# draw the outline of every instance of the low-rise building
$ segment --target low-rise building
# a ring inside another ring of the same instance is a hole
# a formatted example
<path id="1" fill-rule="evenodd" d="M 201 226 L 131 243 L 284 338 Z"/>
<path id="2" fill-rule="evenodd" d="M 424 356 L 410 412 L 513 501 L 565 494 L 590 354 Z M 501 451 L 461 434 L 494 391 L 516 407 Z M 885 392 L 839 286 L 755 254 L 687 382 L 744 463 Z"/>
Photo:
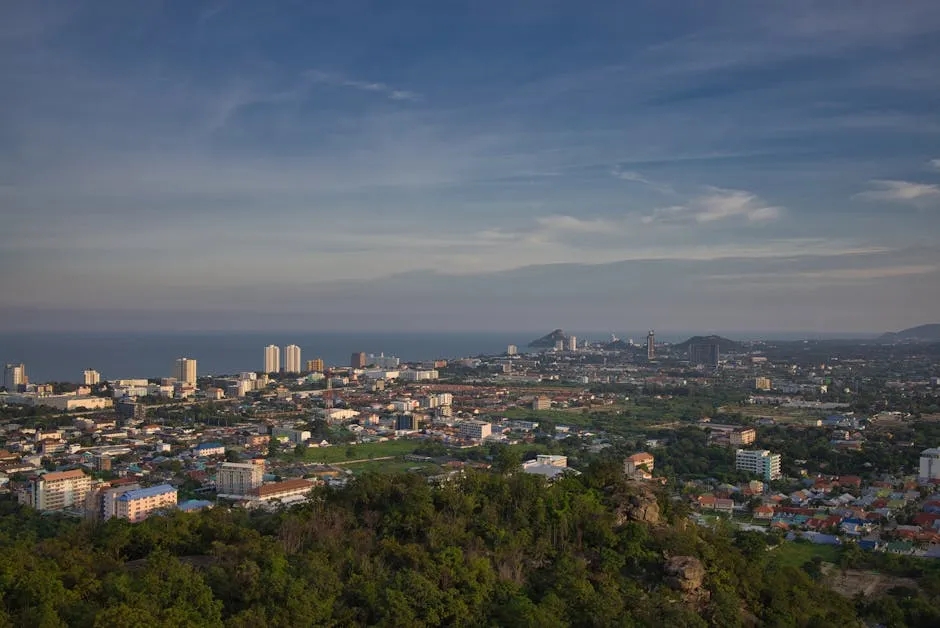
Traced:
<path id="1" fill-rule="evenodd" d="M 729 435 L 729 443 L 734 446 L 748 445 L 754 443 L 756 439 L 756 430 L 753 428 L 743 428 L 732 431 Z"/>
<path id="2" fill-rule="evenodd" d="M 177 489 L 167 484 L 154 486 L 127 491 L 119 495 L 116 499 L 115 516 L 132 522 L 138 522 L 145 519 L 155 512 L 175 507 L 177 503 Z"/>
<path id="3" fill-rule="evenodd" d="M 646 452 L 640 452 L 630 456 L 624 460 L 624 472 L 626 476 L 634 478 L 650 478 L 654 467 L 654 456 Z"/>
<path id="4" fill-rule="evenodd" d="M 492 425 L 487 422 L 470 420 L 460 423 L 459 428 L 459 433 L 460 437 L 471 440 L 482 440 L 492 435 Z"/>

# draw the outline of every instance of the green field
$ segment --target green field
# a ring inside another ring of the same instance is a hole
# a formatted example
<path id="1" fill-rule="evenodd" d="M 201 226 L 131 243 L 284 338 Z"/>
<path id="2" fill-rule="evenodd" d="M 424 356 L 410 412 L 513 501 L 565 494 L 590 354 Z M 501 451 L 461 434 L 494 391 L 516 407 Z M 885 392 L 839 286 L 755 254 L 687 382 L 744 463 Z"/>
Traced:
<path id="1" fill-rule="evenodd" d="M 815 544 L 803 541 L 795 541 L 791 542 L 785 542 L 778 547 L 770 551 L 773 558 L 783 566 L 800 567 L 817 556 L 821 557 L 824 562 L 837 563 L 842 551 L 841 547 L 835 546 Z"/>
<path id="2" fill-rule="evenodd" d="M 393 456 L 399 456 L 409 454 L 424 443 L 419 440 L 404 439 L 381 442 L 332 446 L 328 447 L 307 449 L 304 453 L 303 459 L 308 462 L 331 463 L 340 463 L 352 460 L 365 460 Z"/>

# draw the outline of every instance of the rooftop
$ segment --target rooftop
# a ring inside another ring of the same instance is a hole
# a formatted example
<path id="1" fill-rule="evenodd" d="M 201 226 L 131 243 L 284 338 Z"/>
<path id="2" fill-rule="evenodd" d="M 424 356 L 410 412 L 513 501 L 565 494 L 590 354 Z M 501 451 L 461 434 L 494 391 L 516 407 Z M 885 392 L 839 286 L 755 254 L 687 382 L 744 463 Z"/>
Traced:
<path id="1" fill-rule="evenodd" d="M 120 501 L 128 501 L 160 495 L 172 492 L 172 493 L 176 493 L 177 489 L 168 484 L 163 484 L 129 491 L 121 495 L 118 499 Z"/>

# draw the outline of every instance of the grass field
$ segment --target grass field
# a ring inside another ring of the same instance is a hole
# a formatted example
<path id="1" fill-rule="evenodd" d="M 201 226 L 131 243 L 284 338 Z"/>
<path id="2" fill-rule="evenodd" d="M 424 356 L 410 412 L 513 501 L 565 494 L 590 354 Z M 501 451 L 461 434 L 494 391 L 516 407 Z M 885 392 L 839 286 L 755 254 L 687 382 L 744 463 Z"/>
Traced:
<path id="1" fill-rule="evenodd" d="M 437 464 L 416 462 L 402 459 L 387 459 L 385 460 L 375 460 L 358 463 L 351 463 L 345 467 L 357 474 L 366 472 L 387 473 L 414 472 L 431 475 L 441 473 L 442 469 Z"/>
<path id="2" fill-rule="evenodd" d="M 784 566 L 799 567 L 816 556 L 820 556 L 824 562 L 837 563 L 842 550 L 837 546 L 815 544 L 807 542 L 794 541 L 784 543 L 771 551 L 773 558 Z"/>
<path id="3" fill-rule="evenodd" d="M 423 443 L 419 440 L 404 439 L 382 442 L 342 445 L 319 448 L 311 448 L 304 452 L 304 462 L 337 463 L 353 460 L 367 460 L 377 458 L 410 454 Z"/>

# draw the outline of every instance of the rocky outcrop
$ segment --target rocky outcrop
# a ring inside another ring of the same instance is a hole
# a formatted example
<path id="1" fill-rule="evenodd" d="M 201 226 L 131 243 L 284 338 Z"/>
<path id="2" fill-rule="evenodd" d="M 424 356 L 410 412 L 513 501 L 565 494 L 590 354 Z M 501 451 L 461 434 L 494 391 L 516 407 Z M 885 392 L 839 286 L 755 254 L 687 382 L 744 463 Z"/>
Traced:
<path id="1" fill-rule="evenodd" d="M 705 567 L 698 558 L 691 556 L 675 556 L 668 559 L 664 566 L 666 584 L 679 593 L 685 603 L 697 609 L 701 610 L 706 607 L 710 599 L 710 592 L 704 587 Z"/>
<path id="2" fill-rule="evenodd" d="M 700 590 L 704 582 L 705 570 L 704 566 L 699 559 L 691 556 L 675 556 L 666 561 L 664 568 L 667 577 L 666 582 L 674 589 L 686 594 L 695 593 Z"/>
<path id="3" fill-rule="evenodd" d="M 621 505 L 616 509 L 617 525 L 623 525 L 630 521 L 644 522 L 651 524 L 657 524 L 661 521 L 659 506 L 655 493 L 646 489 L 642 489 L 624 496 Z"/>

